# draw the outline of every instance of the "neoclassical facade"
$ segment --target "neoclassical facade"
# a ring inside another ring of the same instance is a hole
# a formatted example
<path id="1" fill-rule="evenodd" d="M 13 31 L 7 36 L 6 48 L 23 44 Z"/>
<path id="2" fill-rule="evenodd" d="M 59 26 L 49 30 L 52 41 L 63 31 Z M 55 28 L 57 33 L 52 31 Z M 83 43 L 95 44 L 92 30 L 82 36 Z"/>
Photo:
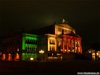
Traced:
<path id="1" fill-rule="evenodd" d="M 78 53 L 82 54 L 82 46 L 81 42 L 82 38 L 78 35 L 76 34 L 75 29 L 68 25 L 69 24 L 63 23 L 61 24 L 55 24 L 54 27 L 54 34 L 45 34 L 48 38 L 48 51 L 53 51 L 67 53 L 71 53 L 69 52 L 80 54 Z"/>
<path id="2" fill-rule="evenodd" d="M 3 41 L 3 47 L 2 47 L 3 49 L 2 60 L 12 61 L 16 61 L 20 60 L 25 61 L 45 61 L 54 60 L 61 61 L 66 59 L 70 59 L 71 57 L 71 59 L 75 57 L 75 54 L 82 54 L 82 46 L 81 42 L 82 38 L 78 35 L 76 34 L 75 29 L 71 27 L 71 26 L 64 22 L 66 21 L 64 19 L 61 24 L 56 24 L 49 26 L 33 31 L 32 31 L 29 33 L 25 33 L 17 34 L 8 38 L 5 38 Z"/>

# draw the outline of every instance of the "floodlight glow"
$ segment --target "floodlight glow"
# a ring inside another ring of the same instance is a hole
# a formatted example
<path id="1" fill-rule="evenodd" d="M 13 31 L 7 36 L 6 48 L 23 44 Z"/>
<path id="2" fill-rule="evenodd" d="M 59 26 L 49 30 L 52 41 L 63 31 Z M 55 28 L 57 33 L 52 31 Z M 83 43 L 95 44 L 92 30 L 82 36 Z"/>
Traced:
<path id="1" fill-rule="evenodd" d="M 96 53 L 97 56 L 100 54 Z"/>
<path id="2" fill-rule="evenodd" d="M 30 60 L 34 60 L 33 56 L 32 58 L 31 56 Z"/>
<path id="3" fill-rule="evenodd" d="M 91 53 L 91 51 L 87 51 L 90 53 Z"/>
<path id="4" fill-rule="evenodd" d="M 10 53 L 8 55 L 8 61 L 11 61 L 12 57 Z"/>
<path id="5" fill-rule="evenodd" d="M 62 57 L 61 55 L 61 59 L 62 61 Z"/>
<path id="6" fill-rule="evenodd" d="M 18 47 L 17 52 L 19 52 L 19 48 Z"/>
<path id="7" fill-rule="evenodd" d="M 45 52 L 42 50 L 40 50 L 39 53 L 43 54 Z"/>
<path id="8" fill-rule="evenodd" d="M 18 53 L 16 53 L 16 55 L 15 59 L 20 59 L 20 57 Z"/>
<path id="9" fill-rule="evenodd" d="M 95 53 L 92 53 L 92 55 L 95 55 Z"/>
<path id="10" fill-rule="evenodd" d="M 4 53 L 2 56 L 2 60 L 5 60 L 6 59 L 6 55 Z"/>

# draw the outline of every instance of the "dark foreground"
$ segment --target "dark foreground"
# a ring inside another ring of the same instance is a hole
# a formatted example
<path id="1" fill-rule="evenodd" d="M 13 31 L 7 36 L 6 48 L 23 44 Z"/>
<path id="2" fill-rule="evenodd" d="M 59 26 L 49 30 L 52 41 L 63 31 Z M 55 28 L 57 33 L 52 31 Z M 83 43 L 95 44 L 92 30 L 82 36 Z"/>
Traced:
<path id="1" fill-rule="evenodd" d="M 22 61 L 12 62 L 1 61 L 0 64 L 0 75 L 77 75 L 77 72 L 100 72 L 100 61 L 86 60 L 72 60 L 74 61 L 60 62 L 27 62 L 23 61 L 22 63 Z"/>

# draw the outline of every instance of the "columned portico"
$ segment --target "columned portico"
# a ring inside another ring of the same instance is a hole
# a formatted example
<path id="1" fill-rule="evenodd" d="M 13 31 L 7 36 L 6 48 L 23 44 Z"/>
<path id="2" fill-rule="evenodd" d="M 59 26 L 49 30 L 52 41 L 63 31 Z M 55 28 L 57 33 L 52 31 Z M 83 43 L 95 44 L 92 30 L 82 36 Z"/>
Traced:
<path id="1" fill-rule="evenodd" d="M 75 43 L 76 45 L 75 41 L 75 37 L 74 39 L 74 51 L 76 54 L 76 46 Z"/>
<path id="2" fill-rule="evenodd" d="M 67 53 L 69 53 L 69 47 L 68 42 L 68 38 L 66 38 L 67 42 Z"/>
<path id="3" fill-rule="evenodd" d="M 79 44 L 77 39 L 77 53 L 78 55 L 79 53 L 79 45 L 78 44 Z"/>
<path id="4" fill-rule="evenodd" d="M 70 38 L 70 52 L 72 52 L 72 38 Z"/>
<path id="5" fill-rule="evenodd" d="M 70 36 L 66 35 L 63 35 L 62 42 L 63 47 L 62 45 L 63 49 L 63 53 L 68 53 L 69 53 L 69 49 L 70 51 L 71 52 L 75 53 L 80 54 L 78 53 L 82 54 L 82 49 L 81 42 L 81 38 L 79 37 Z M 67 48 L 65 48 L 65 47 L 65 42 L 67 46 L 66 45 Z M 68 51 L 65 52 L 65 49 Z M 66 38 L 66 42 L 64 41 Z"/>
<path id="6" fill-rule="evenodd" d="M 63 53 L 65 53 L 65 48 L 64 43 L 65 45 L 64 40 L 64 36 L 63 38 Z"/>
<path id="7" fill-rule="evenodd" d="M 80 42 L 80 52 L 82 55 L 82 50 L 81 39 Z"/>

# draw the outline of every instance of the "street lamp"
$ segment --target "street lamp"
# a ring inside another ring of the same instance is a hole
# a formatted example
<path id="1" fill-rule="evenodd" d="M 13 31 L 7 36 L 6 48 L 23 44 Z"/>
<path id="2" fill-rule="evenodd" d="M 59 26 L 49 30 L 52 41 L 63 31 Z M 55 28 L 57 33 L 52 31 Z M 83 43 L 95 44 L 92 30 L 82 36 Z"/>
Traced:
<path id="1" fill-rule="evenodd" d="M 40 50 L 39 53 L 42 54 L 42 60 L 43 62 L 43 58 L 44 50 Z"/>
<path id="2" fill-rule="evenodd" d="M 40 50 L 39 53 L 42 54 L 44 53 L 44 50 Z"/>
<path id="3" fill-rule="evenodd" d="M 32 58 L 31 56 L 30 60 L 34 60 L 33 56 Z"/>

